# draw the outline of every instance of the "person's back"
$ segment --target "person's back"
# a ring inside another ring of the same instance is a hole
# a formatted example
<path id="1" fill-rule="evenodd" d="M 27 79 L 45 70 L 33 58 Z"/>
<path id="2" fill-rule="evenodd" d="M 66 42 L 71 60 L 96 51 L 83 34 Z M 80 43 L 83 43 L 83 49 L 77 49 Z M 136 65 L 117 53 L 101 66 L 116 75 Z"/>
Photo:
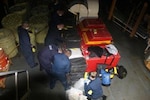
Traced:
<path id="1" fill-rule="evenodd" d="M 58 46 L 57 46 L 53 44 L 46 46 L 42 49 L 39 51 L 37 56 L 40 64 L 40 70 L 44 69 L 49 75 L 50 71 L 52 64 L 51 66 L 53 56 L 58 53 L 59 49 Z"/>
<path id="2" fill-rule="evenodd" d="M 55 86 L 56 81 L 59 80 L 62 84 L 63 85 L 65 90 L 67 90 L 69 87 L 68 81 L 66 80 L 68 80 L 71 69 L 71 63 L 69 59 L 70 54 L 71 56 L 71 51 L 69 50 L 65 50 L 65 52 L 63 53 L 59 53 L 55 55 L 54 56 L 52 66 L 52 79 L 50 83 L 50 87 L 52 90 Z"/>
<path id="3" fill-rule="evenodd" d="M 56 73 L 69 73 L 71 69 L 70 65 L 71 67 L 71 64 L 69 58 L 63 53 L 59 53 L 54 56 L 53 67 L 53 71 Z"/>
<path id="4" fill-rule="evenodd" d="M 54 54 L 58 53 L 58 47 L 55 45 L 51 44 L 51 45 L 46 46 L 38 52 L 38 58 L 41 62 L 41 60 L 45 62 L 45 63 L 49 63 L 52 59 L 53 55 L 56 55 Z"/>

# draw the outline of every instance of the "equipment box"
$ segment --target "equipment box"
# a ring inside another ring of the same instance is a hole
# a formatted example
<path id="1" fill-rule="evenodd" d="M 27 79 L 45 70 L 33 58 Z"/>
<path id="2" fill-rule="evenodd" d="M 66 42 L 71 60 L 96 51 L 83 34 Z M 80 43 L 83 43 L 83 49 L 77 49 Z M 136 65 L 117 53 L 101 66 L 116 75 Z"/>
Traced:
<path id="1" fill-rule="evenodd" d="M 89 45 L 93 44 L 97 45 L 98 44 L 108 44 L 112 43 L 112 39 L 113 40 L 111 35 L 107 29 L 105 28 L 103 29 L 90 29 L 86 31 L 80 32 L 83 34 L 81 35 L 83 40 L 85 43 L 85 44 Z"/>
<path id="2" fill-rule="evenodd" d="M 97 28 L 95 29 L 99 28 L 102 29 L 106 27 L 102 20 L 98 18 L 89 18 L 82 20 L 77 26 L 80 32 L 81 31 L 86 31 L 92 28 Z"/>
<path id="3" fill-rule="evenodd" d="M 116 67 L 120 59 L 120 55 L 118 52 L 116 55 L 110 54 L 109 55 L 103 52 L 101 56 L 102 57 L 90 57 L 90 52 L 88 50 L 89 47 L 92 46 L 98 46 L 104 50 L 104 51 L 106 50 L 105 47 L 107 45 L 85 45 L 84 41 L 82 41 L 81 44 L 81 50 L 84 57 L 86 61 L 87 66 L 86 68 L 86 72 L 95 71 L 97 70 L 97 66 L 100 64 L 101 65 L 105 65 L 107 69 L 112 69 L 110 68 Z"/>

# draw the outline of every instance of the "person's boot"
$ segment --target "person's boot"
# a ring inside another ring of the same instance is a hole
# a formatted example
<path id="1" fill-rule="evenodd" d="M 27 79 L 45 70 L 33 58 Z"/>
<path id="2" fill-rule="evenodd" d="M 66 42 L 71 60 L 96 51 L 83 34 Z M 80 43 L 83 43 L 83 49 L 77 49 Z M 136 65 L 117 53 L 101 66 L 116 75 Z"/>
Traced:
<path id="1" fill-rule="evenodd" d="M 106 100 L 107 98 L 108 97 L 104 95 L 102 96 L 103 100 Z"/>

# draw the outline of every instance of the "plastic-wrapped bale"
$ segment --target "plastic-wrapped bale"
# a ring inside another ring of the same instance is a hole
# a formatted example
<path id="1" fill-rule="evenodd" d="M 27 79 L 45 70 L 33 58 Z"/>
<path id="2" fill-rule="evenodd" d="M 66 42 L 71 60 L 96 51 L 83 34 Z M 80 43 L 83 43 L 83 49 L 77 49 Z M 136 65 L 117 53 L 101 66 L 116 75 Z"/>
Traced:
<path id="1" fill-rule="evenodd" d="M 73 87 L 70 88 L 70 89 L 66 91 L 66 93 L 68 100 L 88 100 L 86 96 L 84 94 L 83 96 L 83 91 L 80 90 Z"/>
<path id="2" fill-rule="evenodd" d="M 44 44 L 44 41 L 46 36 L 48 32 L 48 27 L 44 28 L 44 29 L 37 33 L 36 34 L 36 42 L 40 44 Z"/>
<path id="3" fill-rule="evenodd" d="M 80 90 L 84 92 L 84 81 L 85 79 L 84 78 L 81 78 L 77 81 L 76 81 L 73 87 Z"/>
<path id="4" fill-rule="evenodd" d="M 14 34 L 15 38 L 15 39 L 18 43 L 18 38 L 17 27 L 21 25 L 22 21 L 22 16 L 20 14 L 14 13 L 10 13 L 12 14 L 9 14 L 3 18 L 1 22 L 3 27 L 9 29 L 11 29 L 13 34 Z"/>
<path id="5" fill-rule="evenodd" d="M 5 53 L 7 54 L 9 58 L 11 58 L 17 55 L 18 51 L 18 49 L 15 42 L 15 38 L 11 30 L 9 29 L 3 28 L 1 29 L 0 30 L 0 47 L 4 49 Z"/>
<path id="6" fill-rule="evenodd" d="M 9 14 L 4 17 L 1 22 L 3 27 L 6 28 L 12 29 L 16 29 L 20 24 L 21 26 L 22 20 L 22 16 L 21 15 L 16 13 L 11 13 L 13 14 Z"/>
<path id="7" fill-rule="evenodd" d="M 31 9 L 31 14 L 32 16 L 41 15 L 46 15 L 44 16 L 48 15 L 49 11 L 48 6 L 46 5 L 41 5 L 37 6 Z"/>
<path id="8" fill-rule="evenodd" d="M 48 17 L 44 15 L 40 15 L 38 16 L 33 16 L 29 19 L 30 29 L 32 30 L 33 34 L 31 35 L 35 35 L 37 41 L 36 41 L 38 43 L 41 43 L 41 40 L 43 44 L 43 38 L 46 36 L 47 32 L 47 28 L 45 27 L 48 27 Z M 41 39 L 40 41 L 38 36 L 42 36 Z M 31 43 L 33 41 L 35 42 L 35 40 L 33 40 L 32 41 L 32 37 L 31 39 Z M 35 44 L 37 43 L 32 43 L 30 44 Z M 42 33 L 43 35 L 44 36 L 41 35 Z"/>
<path id="9" fill-rule="evenodd" d="M 23 2 L 25 3 L 18 3 L 14 5 L 9 8 L 9 13 L 16 13 L 22 15 L 24 15 L 26 13 L 27 9 L 27 2 Z"/>

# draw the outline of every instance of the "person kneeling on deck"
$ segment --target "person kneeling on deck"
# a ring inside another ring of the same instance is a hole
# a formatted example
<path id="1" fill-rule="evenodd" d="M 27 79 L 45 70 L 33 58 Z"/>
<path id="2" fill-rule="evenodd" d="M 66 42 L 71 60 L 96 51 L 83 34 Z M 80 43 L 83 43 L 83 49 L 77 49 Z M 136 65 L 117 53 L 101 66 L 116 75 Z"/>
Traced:
<path id="1" fill-rule="evenodd" d="M 88 77 L 89 78 L 85 80 L 84 88 L 85 92 L 85 94 L 88 98 L 88 100 L 106 100 L 106 96 L 104 95 L 103 94 L 103 90 L 101 84 L 101 79 L 97 77 L 97 72 L 90 72 Z"/>

